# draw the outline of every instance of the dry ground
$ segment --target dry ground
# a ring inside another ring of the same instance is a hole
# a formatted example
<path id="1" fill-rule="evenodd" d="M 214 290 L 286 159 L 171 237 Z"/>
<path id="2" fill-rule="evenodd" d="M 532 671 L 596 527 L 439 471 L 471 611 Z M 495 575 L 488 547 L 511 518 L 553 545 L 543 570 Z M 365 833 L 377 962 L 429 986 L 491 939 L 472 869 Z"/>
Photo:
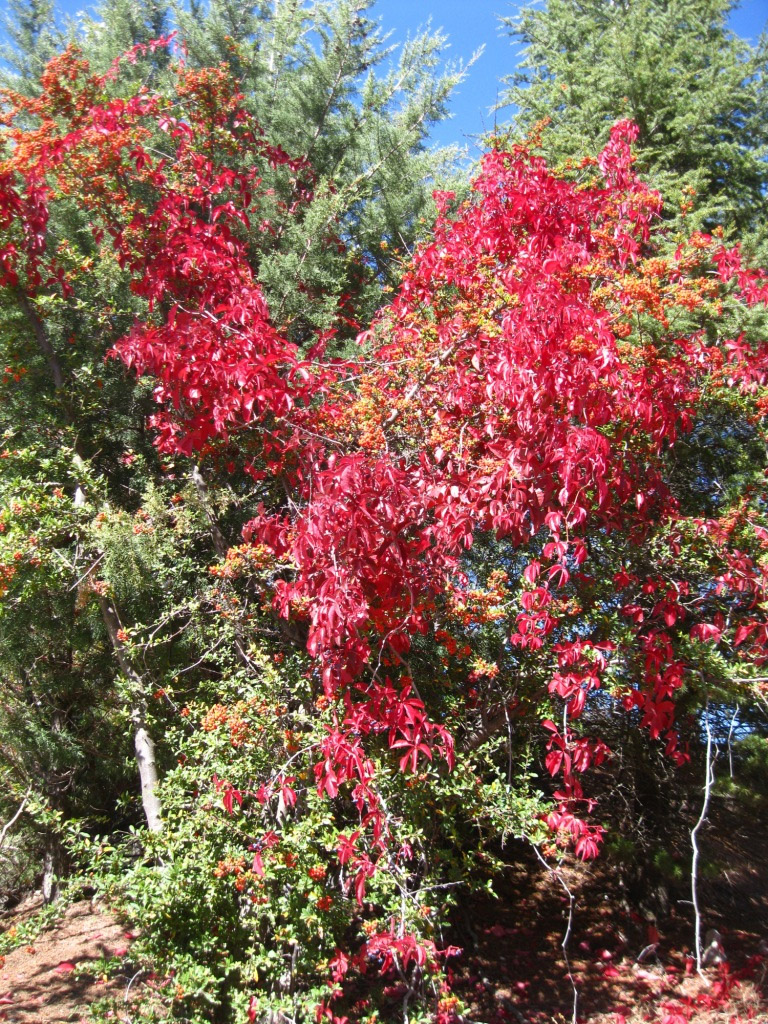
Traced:
<path id="1" fill-rule="evenodd" d="M 122 979 L 80 974 L 83 968 L 94 968 L 102 958 L 124 955 L 130 943 L 131 935 L 115 916 L 85 900 L 69 906 L 60 922 L 52 929 L 43 933 L 30 945 L 18 947 L 6 956 L 0 968 L 0 1020 L 9 1024 L 44 1024 L 55 1022 L 84 1020 L 89 1003 L 107 996 L 119 996 L 127 983 Z M 41 899 L 25 901 L 4 923 L 7 928 L 16 926 L 41 907 Z"/>

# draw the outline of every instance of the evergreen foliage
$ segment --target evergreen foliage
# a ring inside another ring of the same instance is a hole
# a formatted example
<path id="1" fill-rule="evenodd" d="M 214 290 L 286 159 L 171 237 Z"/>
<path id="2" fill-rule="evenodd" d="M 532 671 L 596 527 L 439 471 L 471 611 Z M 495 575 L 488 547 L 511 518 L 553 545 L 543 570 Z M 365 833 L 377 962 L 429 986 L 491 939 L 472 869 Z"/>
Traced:
<path id="1" fill-rule="evenodd" d="M 57 31 L 54 21 L 54 0 L 8 0 L 2 20 L 2 27 L 8 41 L 0 47 L 0 58 L 9 68 L 0 70 L 0 83 L 10 85 L 21 91 L 38 90 L 40 76 L 48 60 L 61 44 L 61 34 Z"/>
<path id="2" fill-rule="evenodd" d="M 638 127 L 637 168 L 665 199 L 664 216 L 669 227 L 666 244 L 671 257 L 688 231 L 723 231 L 724 237 L 739 238 L 746 251 L 765 253 L 768 176 L 768 35 L 753 46 L 731 33 L 727 20 L 737 4 L 730 0 L 548 0 L 544 6 L 524 8 L 517 17 L 503 19 L 506 28 L 524 47 L 519 67 L 507 79 L 503 102 L 516 107 L 511 123 L 518 132 L 532 131 L 542 120 L 548 122 L 541 134 L 541 148 L 573 176 L 593 148 L 604 143 L 615 120 L 628 116 Z M 744 416 L 735 395 L 725 395 L 709 406 L 692 432 L 666 453 L 669 478 L 681 511 L 694 516 L 721 515 L 744 488 L 759 493 L 763 485 L 763 440 L 753 421 Z M 653 751 L 638 737 L 622 736 L 623 766 L 620 780 L 637 815 L 633 830 L 634 855 L 618 864 L 631 885 L 641 879 L 647 890 L 654 877 L 652 852 L 670 842 L 681 818 L 669 814 L 669 795 L 675 780 L 668 778 L 663 799 L 653 781 L 664 777 Z M 703 772 L 704 751 L 700 724 L 712 695 L 692 685 L 686 694 L 687 736 L 696 772 Z M 728 714 L 763 732 L 766 724 L 752 719 L 749 705 L 727 691 L 728 666 L 709 659 L 702 669 L 708 678 L 725 680 L 719 695 Z M 728 309 L 722 331 L 761 344 L 767 325 L 763 311 L 743 317 Z M 648 546 L 648 569 L 660 554 Z M 664 878 L 657 876 L 658 892 L 666 899 Z M 614 728 L 607 718 L 600 725 L 601 730 Z M 677 325 L 682 330 L 687 318 L 679 315 Z"/>
<path id="3" fill-rule="evenodd" d="M 768 37 L 753 46 L 731 33 L 727 21 L 738 0 L 549 0 L 543 8 L 526 8 L 516 17 L 502 19 L 508 29 L 524 46 L 521 63 L 507 81 L 502 103 L 515 105 L 514 125 L 523 132 L 545 117 L 552 120 L 543 142 L 555 160 L 579 160 L 606 141 L 612 122 L 627 116 L 639 126 L 638 167 L 676 208 L 683 204 L 690 210 L 690 190 L 697 192 L 695 224 L 709 230 L 717 224 L 733 229 L 741 237 L 765 225 L 765 201 L 768 173 Z"/>
<path id="4" fill-rule="evenodd" d="M 133 292 L 108 245 L 94 244 L 87 211 L 74 200 L 63 200 L 46 226 L 48 243 L 79 283 L 76 295 L 67 299 L 53 282 L 29 295 L 11 286 L 2 289 L 0 442 L 3 504 L 10 526 L 0 537 L 3 561 L 21 570 L 36 553 L 17 543 L 18 527 L 35 536 L 47 574 L 33 572 L 30 586 L 19 571 L 0 611 L 3 682 L 2 754 L 9 815 L 30 786 L 38 802 L 92 829 L 140 819 L 134 797 L 116 817 L 109 812 L 134 785 L 130 755 L 131 715 L 150 716 L 146 724 L 161 732 L 172 705 L 151 695 L 173 685 L 181 668 L 185 700 L 208 668 L 204 652 L 223 643 L 219 627 L 211 631 L 210 564 L 238 535 L 248 502 L 245 483 L 218 482 L 215 464 L 205 470 L 211 486 L 192 484 L 192 467 L 159 460 L 146 424 L 153 405 L 149 387 L 126 378 L 123 368 L 103 355 L 147 307 Z M 406 46 L 394 71 L 387 67 L 394 55 L 360 4 L 311 4 L 298 16 L 295 4 L 266 5 L 213 53 L 222 8 L 215 4 L 189 21 L 153 0 L 110 0 L 74 28 L 95 67 L 107 72 L 117 56 L 164 34 L 176 16 L 190 32 L 189 63 L 223 62 L 240 75 L 246 102 L 289 155 L 311 150 L 312 192 L 284 166 L 264 166 L 274 198 L 265 214 L 272 220 L 272 232 L 253 231 L 253 259 L 279 321 L 300 341 L 311 339 L 317 326 L 335 330 L 342 348 L 357 332 L 357 317 L 368 317 L 399 276 L 399 264 L 431 211 L 433 179 L 448 170 L 451 154 L 432 152 L 424 145 L 429 126 L 444 113 L 445 99 L 462 72 L 438 72 L 442 39 L 423 35 Z M 9 86 L 18 93 L 38 96 L 43 63 L 63 41 L 54 31 L 52 4 L 15 0 L 9 12 Z M 124 94 L 141 85 L 171 95 L 176 82 L 165 47 L 145 52 L 137 65 L 124 60 L 115 90 Z M 122 627 L 141 638 L 140 659 L 120 664 L 100 609 L 99 588 L 106 588 Z M 59 818 L 38 815 L 27 836 L 34 858 L 57 840 Z M 271 79 L 259 53 L 277 40 Z M 161 767 L 171 753 L 161 744 Z M 155 533 L 154 520 L 170 528 Z"/>
<path id="5" fill-rule="evenodd" d="M 303 156 L 312 172 L 301 205 L 275 209 L 272 235 L 253 239 L 259 251 L 259 276 L 275 321 L 300 344 L 310 343 L 315 329 L 338 331 L 337 346 L 354 337 L 398 279 L 399 266 L 434 213 L 431 194 L 436 185 L 448 185 L 457 151 L 432 149 L 427 142 L 431 127 L 446 116 L 448 96 L 467 71 L 462 65 L 444 65 L 445 38 L 438 33 L 421 32 L 397 48 L 371 16 L 374 0 L 340 0 L 300 3 L 295 0 L 263 0 L 243 4 L 214 0 L 209 4 L 175 5 L 171 11 L 154 0 L 108 0 L 83 27 L 83 51 L 95 68 L 106 69 L 116 53 L 163 34 L 170 22 L 177 25 L 190 67 L 228 66 L 266 137 L 292 156 Z M 284 173 L 276 173 L 273 188 L 285 199 L 293 187 Z M 164 50 L 149 55 L 161 82 Z"/>

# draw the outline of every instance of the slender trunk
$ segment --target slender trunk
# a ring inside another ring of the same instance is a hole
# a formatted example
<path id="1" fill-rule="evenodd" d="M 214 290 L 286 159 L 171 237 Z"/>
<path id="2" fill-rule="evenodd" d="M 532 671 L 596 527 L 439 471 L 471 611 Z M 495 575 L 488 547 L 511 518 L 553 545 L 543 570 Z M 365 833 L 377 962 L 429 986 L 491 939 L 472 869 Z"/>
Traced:
<path id="1" fill-rule="evenodd" d="M 698 975 L 703 976 L 703 952 L 701 936 L 701 913 L 698 895 L 698 865 L 700 854 L 698 843 L 698 833 L 706 820 L 709 807 L 712 789 L 715 780 L 714 771 L 714 762 L 718 752 L 715 746 L 713 756 L 713 741 L 709 718 L 709 706 L 707 700 L 704 722 L 707 736 L 705 770 L 704 797 L 699 818 L 691 831 L 692 858 L 691 871 L 691 880 L 692 900 L 695 922 L 695 936 L 694 934 L 696 967 Z"/>
<path id="2" fill-rule="evenodd" d="M 55 901 L 59 894 L 59 881 L 62 871 L 61 847 L 57 836 L 51 835 L 47 838 L 43 856 L 43 867 L 42 894 L 44 903 L 49 904 Z"/>
<path id="3" fill-rule="evenodd" d="M 59 894 L 59 881 L 63 874 L 63 861 L 61 843 L 57 832 L 50 829 L 46 831 L 43 855 L 43 867 L 42 890 L 43 900 L 46 905 L 55 901 Z M 60 793 L 61 789 L 61 780 L 56 778 L 55 773 L 51 773 L 46 781 L 46 787 L 49 803 L 52 809 L 61 809 Z M 63 714 L 58 710 L 54 710 L 50 730 L 55 734 L 60 734 L 64 726 Z"/>
<path id="4" fill-rule="evenodd" d="M 1 847 L 16 821 L 20 818 L 24 811 L 32 791 L 32 788 L 30 784 L 20 805 L 12 816 L 0 830 L 0 847 Z"/>
<path id="5" fill-rule="evenodd" d="M 225 559 L 229 546 L 217 522 L 210 504 L 207 485 L 198 466 L 194 466 L 191 474 L 191 478 L 195 486 L 199 500 L 209 522 L 214 549 L 219 557 Z"/>
<path id="6" fill-rule="evenodd" d="M 64 386 L 64 377 L 61 364 L 48 336 L 43 323 L 30 299 L 23 290 L 17 288 L 16 292 L 20 305 L 32 328 L 38 347 L 46 359 L 57 391 L 61 391 Z"/>
<path id="7" fill-rule="evenodd" d="M 268 70 L 270 75 L 274 75 L 276 61 L 275 61 L 277 45 L 277 28 L 276 24 L 279 8 L 280 0 L 273 0 L 272 7 L 272 14 L 273 30 L 271 46 L 269 51 L 268 64 Z M 274 88 L 276 80 L 273 85 Z"/>
<path id="8" fill-rule="evenodd" d="M 122 672 L 132 685 L 136 695 L 131 710 L 131 715 L 134 731 L 134 744 L 140 780 L 142 804 L 149 830 L 158 833 L 162 828 L 162 806 L 157 792 L 158 778 L 154 742 L 147 728 L 143 695 L 145 688 L 143 679 L 133 666 L 125 650 L 124 644 L 120 638 L 120 621 L 113 604 L 107 597 L 99 595 L 99 603 L 103 620 L 107 629 L 113 648 Z"/>
<path id="9" fill-rule="evenodd" d="M 488 716 L 483 712 L 481 725 L 473 732 L 466 735 L 459 746 L 463 753 L 470 753 L 476 750 L 497 733 L 509 726 L 509 708 L 505 705 Z"/>
<path id="10" fill-rule="evenodd" d="M 143 721 L 141 716 L 136 717 L 132 715 L 134 723 L 134 745 L 139 772 L 141 789 L 142 803 L 149 830 L 153 832 L 158 832 L 162 830 L 162 809 L 160 800 L 157 793 L 158 777 L 155 754 L 155 744 Z"/>
<path id="11" fill-rule="evenodd" d="M 122 642 L 119 637 L 120 621 L 114 606 L 104 597 L 99 597 L 100 608 L 120 669 L 133 685 L 136 696 L 131 712 L 134 731 L 134 744 L 140 780 L 143 807 L 149 830 L 156 832 L 162 829 L 161 806 L 157 791 L 158 780 L 154 742 L 147 728 L 144 702 L 141 696 L 144 692 L 144 683 L 127 656 Z M 57 392 L 62 392 L 66 386 L 62 365 L 48 336 L 45 325 L 27 294 L 21 289 L 15 289 L 18 301 L 32 329 L 37 345 L 47 362 Z M 44 887 L 53 884 L 45 881 L 54 877 L 56 854 L 46 852 L 46 862 L 44 866 Z M 74 426 L 72 410 L 65 405 L 64 410 L 67 420 Z"/>

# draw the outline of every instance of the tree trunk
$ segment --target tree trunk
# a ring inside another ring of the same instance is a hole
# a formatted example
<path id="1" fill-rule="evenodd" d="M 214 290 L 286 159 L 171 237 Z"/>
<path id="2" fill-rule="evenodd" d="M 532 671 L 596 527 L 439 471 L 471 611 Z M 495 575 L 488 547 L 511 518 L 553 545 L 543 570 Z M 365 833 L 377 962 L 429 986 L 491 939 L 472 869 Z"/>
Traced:
<path id="1" fill-rule="evenodd" d="M 132 716 L 134 723 L 134 744 L 140 780 L 142 803 L 149 830 L 153 832 L 158 832 L 162 830 L 161 802 L 157 794 L 158 778 L 155 755 L 155 744 L 143 721 L 135 712 Z"/>
<path id="2" fill-rule="evenodd" d="M 101 613 L 122 672 L 133 685 L 136 695 L 131 712 L 131 717 L 134 729 L 134 744 L 140 780 L 142 803 L 148 829 L 153 832 L 159 832 L 162 828 L 161 803 L 157 792 L 158 778 L 155 753 L 155 745 L 146 725 L 143 695 L 145 687 L 143 679 L 130 662 L 119 634 L 120 620 L 114 607 L 107 597 L 99 595 Z"/>
<path id="3" fill-rule="evenodd" d="M 59 893 L 59 879 L 61 874 L 62 862 L 60 846 L 57 836 L 50 835 L 47 839 L 43 857 L 43 869 L 42 890 L 43 900 L 46 905 L 55 901 Z"/>
<path id="4" fill-rule="evenodd" d="M 44 325 L 28 296 L 21 288 L 16 288 L 16 294 L 22 309 L 32 327 L 36 342 L 47 362 L 57 391 L 61 391 L 64 387 L 64 377 L 61 364 L 48 336 Z"/>
<path id="5" fill-rule="evenodd" d="M 227 554 L 229 546 L 219 527 L 210 504 L 207 485 L 199 467 L 195 465 L 192 470 L 191 477 L 196 489 L 199 500 L 209 522 L 214 549 L 219 558 L 224 559 Z"/>

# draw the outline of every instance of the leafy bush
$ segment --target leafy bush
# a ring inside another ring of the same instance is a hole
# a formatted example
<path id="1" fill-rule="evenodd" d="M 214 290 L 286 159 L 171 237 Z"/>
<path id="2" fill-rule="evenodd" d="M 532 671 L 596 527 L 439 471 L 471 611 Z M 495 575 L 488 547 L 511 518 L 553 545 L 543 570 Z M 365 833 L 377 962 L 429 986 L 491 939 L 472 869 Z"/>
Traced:
<path id="1" fill-rule="evenodd" d="M 748 787 L 754 792 L 768 797 L 768 737 L 753 733 L 733 743 L 734 769 L 735 779 L 737 783 Z"/>
<path id="2" fill-rule="evenodd" d="M 249 669 L 238 668 L 209 688 L 216 693 L 182 706 L 166 737 L 178 758 L 161 783 L 165 826 L 159 834 L 130 833 L 116 845 L 89 841 L 81 850 L 89 882 L 118 902 L 142 929 L 131 955 L 158 978 L 173 981 L 160 990 L 174 1017 L 190 1021 L 267 1020 L 269 1012 L 285 1011 L 287 1019 L 311 1020 L 318 1006 L 330 1001 L 344 979 L 344 995 L 333 1001 L 334 1013 L 353 1010 L 361 1021 L 387 1020 L 392 1007 L 408 998 L 415 1022 L 420 1007 L 434 1011 L 443 997 L 445 931 L 450 910 L 471 886 L 488 886 L 498 865 L 498 834 L 538 834 L 543 804 L 525 770 L 507 780 L 504 743 L 488 743 L 471 756 L 460 757 L 453 773 L 430 763 L 413 775 L 391 770 L 382 743 L 376 772 L 390 836 L 385 850 L 371 850 L 371 869 L 362 879 L 344 852 L 342 838 L 360 830 L 360 817 L 347 785 L 334 802 L 318 792 L 314 768 L 326 730 L 326 699 L 313 700 L 304 657 L 276 658 L 252 646 Z"/>

